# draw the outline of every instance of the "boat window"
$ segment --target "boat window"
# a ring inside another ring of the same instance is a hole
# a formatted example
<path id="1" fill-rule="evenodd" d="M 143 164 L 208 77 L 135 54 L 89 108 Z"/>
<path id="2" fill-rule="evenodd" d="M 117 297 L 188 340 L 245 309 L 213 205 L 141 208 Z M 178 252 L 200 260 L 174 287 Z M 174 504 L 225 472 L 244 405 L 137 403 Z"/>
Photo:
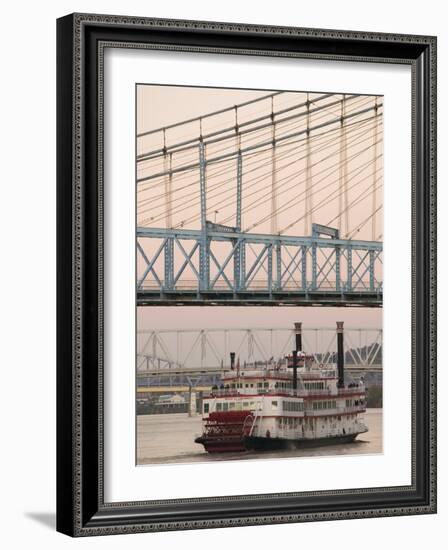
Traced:
<path id="1" fill-rule="evenodd" d="M 208 413 L 209 411 L 209 403 L 204 403 L 204 408 L 203 406 L 204 412 L 204 413 Z"/>
<path id="2" fill-rule="evenodd" d="M 249 407 L 249 403 L 247 402 L 243 402 L 243 409 L 248 409 Z"/>
<path id="3" fill-rule="evenodd" d="M 283 410 L 286 411 L 291 412 L 295 412 L 302 411 L 303 409 L 303 402 L 293 401 L 284 401 L 283 404 Z M 313 408 L 316 408 L 317 402 L 313 403 Z"/>
<path id="4" fill-rule="evenodd" d="M 217 404 L 216 402 L 216 411 L 221 411 L 222 409 L 222 403 L 218 402 Z"/>
<path id="5" fill-rule="evenodd" d="M 231 402 L 230 404 L 229 402 L 229 410 L 231 410 L 235 409 L 235 402 Z"/>
<path id="6" fill-rule="evenodd" d="M 228 403 L 224 402 L 226 403 L 223 403 L 223 411 L 228 411 Z"/>
<path id="7" fill-rule="evenodd" d="M 277 409 L 278 407 L 278 401 L 272 401 L 272 409 Z"/>
<path id="8" fill-rule="evenodd" d="M 236 405 L 236 410 L 237 410 L 241 411 L 242 409 L 242 404 L 241 402 L 237 402 Z"/>

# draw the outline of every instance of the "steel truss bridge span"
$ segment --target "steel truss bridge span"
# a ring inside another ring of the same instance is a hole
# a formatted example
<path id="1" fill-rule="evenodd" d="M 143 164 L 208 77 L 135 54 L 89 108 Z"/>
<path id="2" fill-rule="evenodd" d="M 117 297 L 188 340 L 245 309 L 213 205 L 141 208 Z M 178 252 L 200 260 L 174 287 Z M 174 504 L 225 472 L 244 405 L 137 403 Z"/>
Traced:
<path id="1" fill-rule="evenodd" d="M 279 358 L 291 352 L 294 347 L 295 331 L 290 328 L 225 328 L 221 329 L 159 330 L 138 331 L 137 376 L 140 385 L 187 385 L 191 386 L 212 384 L 219 380 L 222 375 L 230 370 L 229 353 L 234 350 L 242 371 L 249 364 L 255 362 L 262 364 Z M 382 372 L 382 330 L 377 328 L 365 329 L 345 328 L 345 369 L 353 375 L 377 372 Z M 326 366 L 336 362 L 337 343 L 336 332 L 333 328 L 303 328 L 302 332 L 303 346 L 307 353 L 314 355 L 316 362 Z"/>
<path id="2" fill-rule="evenodd" d="M 141 260 L 141 270 L 137 284 L 137 305 L 145 305 L 156 302 L 231 302 L 244 305 L 258 303 L 292 303 L 302 305 L 354 305 L 380 307 L 382 303 L 382 242 L 348 240 L 320 237 L 320 231 L 331 230 L 313 224 L 313 237 L 278 236 L 224 231 L 212 226 L 207 233 L 206 252 L 201 254 L 203 247 L 203 232 L 199 230 L 184 230 L 139 228 L 137 247 Z M 149 240 L 153 246 L 147 247 L 144 243 Z"/>

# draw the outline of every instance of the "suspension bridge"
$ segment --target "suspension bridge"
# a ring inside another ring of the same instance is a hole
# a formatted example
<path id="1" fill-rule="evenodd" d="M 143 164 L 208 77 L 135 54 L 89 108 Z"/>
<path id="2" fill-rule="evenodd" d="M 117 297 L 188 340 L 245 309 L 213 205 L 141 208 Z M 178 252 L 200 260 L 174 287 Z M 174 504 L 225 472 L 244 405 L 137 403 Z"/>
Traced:
<path id="1" fill-rule="evenodd" d="M 329 305 L 378 307 L 382 305 L 382 129 L 383 107 L 381 96 L 281 92 L 269 93 L 253 92 L 252 99 L 192 118 L 137 133 L 136 183 L 137 189 L 137 304 L 141 306 L 156 303 L 200 303 Z"/>

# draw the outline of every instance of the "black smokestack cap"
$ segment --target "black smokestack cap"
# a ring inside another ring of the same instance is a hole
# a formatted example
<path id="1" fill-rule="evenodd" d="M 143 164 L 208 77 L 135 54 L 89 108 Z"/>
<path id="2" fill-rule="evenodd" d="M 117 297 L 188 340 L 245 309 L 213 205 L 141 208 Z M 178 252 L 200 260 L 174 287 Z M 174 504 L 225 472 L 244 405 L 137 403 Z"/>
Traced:
<path id="1" fill-rule="evenodd" d="M 234 369 L 235 365 L 235 352 L 230 352 L 230 366 L 232 370 Z"/>
<path id="2" fill-rule="evenodd" d="M 338 387 L 340 388 L 344 387 L 344 337 L 343 328 L 344 322 L 337 322 L 337 358 L 338 380 Z"/>
<path id="3" fill-rule="evenodd" d="M 295 333 L 296 352 L 302 351 L 302 324 L 301 322 L 297 322 L 295 324 L 294 322 Z"/>

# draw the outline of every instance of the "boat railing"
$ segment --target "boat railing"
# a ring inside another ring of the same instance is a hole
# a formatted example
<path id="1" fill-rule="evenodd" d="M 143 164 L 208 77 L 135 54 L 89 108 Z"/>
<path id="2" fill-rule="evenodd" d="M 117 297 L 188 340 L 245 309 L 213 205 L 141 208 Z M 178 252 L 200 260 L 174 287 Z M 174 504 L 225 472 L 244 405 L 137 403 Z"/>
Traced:
<path id="1" fill-rule="evenodd" d="M 318 416 L 333 415 L 337 415 L 351 413 L 361 413 L 366 411 L 365 405 L 360 406 L 346 407 L 342 409 L 321 409 L 315 410 L 313 409 L 309 410 L 305 410 L 305 416 Z"/>
<path id="2" fill-rule="evenodd" d="M 297 390 L 280 388 L 223 388 L 213 389 L 205 393 L 206 396 L 213 397 L 224 397 L 253 396 L 271 394 L 289 397 L 299 397 L 326 396 L 332 396 L 336 397 L 342 394 L 357 394 L 365 392 L 365 387 L 361 385 L 350 387 L 347 386 L 340 388 L 338 394 L 334 393 L 331 388 L 319 389 L 308 389 L 298 388 Z"/>
<path id="3" fill-rule="evenodd" d="M 264 388 L 260 389 L 256 388 L 231 388 L 225 389 L 219 388 L 221 389 L 214 389 L 209 391 L 204 395 L 211 397 L 255 397 L 260 395 L 264 395 L 272 393 L 289 395 L 286 390 L 279 390 L 272 388 Z"/>
<path id="4" fill-rule="evenodd" d="M 364 385 L 356 385 L 351 387 L 349 386 L 344 386 L 343 388 L 339 388 L 339 392 L 341 393 L 348 394 L 355 394 L 367 391 Z"/>
<path id="5" fill-rule="evenodd" d="M 341 413 L 341 411 L 342 410 L 333 408 L 334 409 L 321 409 L 317 410 L 311 409 L 307 409 L 304 411 L 306 417 L 312 416 L 316 416 L 335 415 Z"/>
<path id="6" fill-rule="evenodd" d="M 299 372 L 300 376 L 303 380 L 307 380 L 309 379 L 314 380 L 316 379 L 316 375 L 317 373 L 320 377 L 329 378 L 333 378 L 337 375 L 336 374 L 334 369 L 326 369 L 321 368 L 317 369 L 304 372 Z"/>
<path id="7" fill-rule="evenodd" d="M 335 395 L 330 388 L 319 390 L 308 390 L 299 388 L 298 390 L 278 388 L 220 388 L 218 389 L 212 389 L 204 395 L 207 397 L 237 397 L 241 396 L 244 397 L 248 396 L 253 397 L 270 394 L 286 397 L 295 397 L 326 396 L 330 397 Z M 357 393 L 347 390 L 343 391 L 347 393 Z"/>
<path id="8" fill-rule="evenodd" d="M 249 395 L 254 397 L 262 392 L 251 389 L 253 391 L 247 391 L 243 392 L 238 388 L 230 388 L 228 389 L 215 389 L 210 391 L 205 394 L 205 396 L 212 397 L 239 397 Z"/>
<path id="9" fill-rule="evenodd" d="M 330 396 L 335 394 L 332 394 L 331 389 L 327 388 L 328 389 L 316 390 L 311 390 L 299 389 L 297 392 L 297 396 L 299 397 L 306 396 L 304 397 L 313 396 Z"/>
<path id="10" fill-rule="evenodd" d="M 238 390 L 236 389 L 215 389 L 208 392 L 207 391 L 206 396 L 214 397 L 233 396 L 237 396 L 238 394 Z"/>

